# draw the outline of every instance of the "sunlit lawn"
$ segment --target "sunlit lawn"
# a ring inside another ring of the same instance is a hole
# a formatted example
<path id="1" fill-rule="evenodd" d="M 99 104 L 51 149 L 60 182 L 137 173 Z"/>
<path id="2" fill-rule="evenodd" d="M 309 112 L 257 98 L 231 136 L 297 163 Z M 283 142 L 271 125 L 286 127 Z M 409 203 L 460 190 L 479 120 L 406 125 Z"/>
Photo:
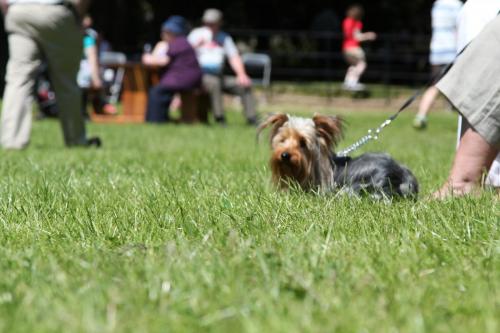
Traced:
<path id="1" fill-rule="evenodd" d="M 387 151 L 412 169 L 421 183 L 422 193 L 418 202 L 381 203 L 339 197 L 276 192 L 269 184 L 268 151 L 265 139 L 257 146 L 254 129 L 243 126 L 240 114 L 231 115 L 229 127 L 203 126 L 89 125 L 89 132 L 103 136 L 103 150 L 64 149 L 58 124 L 50 121 L 35 123 L 31 147 L 23 152 L 0 152 L 0 332 L 10 332 L 327 332 L 500 332 L 500 239 L 498 202 L 492 192 L 479 197 L 437 202 L 428 199 L 428 195 L 444 181 L 452 159 L 455 134 L 455 116 L 443 113 L 433 115 L 427 132 L 415 132 L 411 127 L 411 115 L 403 115 L 378 142 L 369 145 L 366 150 Z M 345 146 L 384 119 L 386 112 L 344 114 L 349 123 Z"/>

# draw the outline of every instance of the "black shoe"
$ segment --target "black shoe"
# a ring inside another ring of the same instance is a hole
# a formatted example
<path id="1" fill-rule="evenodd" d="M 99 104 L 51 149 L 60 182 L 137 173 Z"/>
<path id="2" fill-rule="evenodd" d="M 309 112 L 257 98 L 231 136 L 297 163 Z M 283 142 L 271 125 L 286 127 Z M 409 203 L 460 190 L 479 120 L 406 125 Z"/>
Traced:
<path id="1" fill-rule="evenodd" d="M 102 147 L 102 140 L 98 137 L 90 137 L 92 138 L 88 138 L 86 144 L 87 147 L 94 147 L 98 148 Z"/>
<path id="2" fill-rule="evenodd" d="M 257 126 L 258 124 L 258 119 L 256 118 L 249 118 L 251 119 L 247 119 L 247 124 L 250 126 Z"/>

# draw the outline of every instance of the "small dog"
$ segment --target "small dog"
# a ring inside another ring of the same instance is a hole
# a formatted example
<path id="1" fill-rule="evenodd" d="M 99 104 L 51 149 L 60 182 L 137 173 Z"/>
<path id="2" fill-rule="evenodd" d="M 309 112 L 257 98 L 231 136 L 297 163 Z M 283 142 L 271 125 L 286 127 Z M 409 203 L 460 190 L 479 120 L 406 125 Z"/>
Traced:
<path id="1" fill-rule="evenodd" d="M 285 114 L 278 114 L 270 117 L 260 125 L 257 131 L 258 136 L 267 126 L 272 126 L 270 137 L 272 152 L 270 163 L 273 181 L 281 188 L 289 188 L 292 183 L 297 183 L 304 191 L 317 191 L 322 192 L 341 191 L 356 195 L 367 194 L 375 198 L 411 197 L 416 198 L 419 188 L 415 177 L 410 170 L 398 163 L 386 154 L 378 153 L 367 153 L 355 158 L 347 157 L 337 157 L 333 149 L 342 137 L 342 120 L 338 117 L 316 115 L 311 119 L 290 116 Z"/>

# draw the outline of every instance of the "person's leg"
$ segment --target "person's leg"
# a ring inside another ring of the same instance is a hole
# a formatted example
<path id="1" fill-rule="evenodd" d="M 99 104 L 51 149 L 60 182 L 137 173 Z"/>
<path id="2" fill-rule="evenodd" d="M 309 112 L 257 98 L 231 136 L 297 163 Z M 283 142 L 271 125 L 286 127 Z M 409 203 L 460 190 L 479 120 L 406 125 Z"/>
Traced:
<path id="1" fill-rule="evenodd" d="M 86 135 L 84 118 L 81 111 L 81 90 L 77 84 L 76 80 L 82 54 L 82 37 L 79 25 L 71 11 L 63 6 L 47 6 L 44 9 L 44 17 L 39 19 L 44 24 L 44 29 L 40 31 L 39 41 L 47 59 L 50 76 L 54 87 L 61 125 L 63 132 L 65 144 L 68 146 L 85 146 L 89 144 Z"/>
<path id="2" fill-rule="evenodd" d="M 98 114 L 111 115 L 116 115 L 117 111 L 117 109 L 111 104 L 107 101 L 104 90 L 100 89 L 96 90 L 94 88 L 91 92 L 91 99 L 94 113 Z"/>
<path id="3" fill-rule="evenodd" d="M 155 123 L 164 123 L 169 121 L 169 108 L 175 92 L 173 92 L 158 85 L 150 89 L 148 97 L 148 101 L 146 115 L 146 122 Z"/>
<path id="4" fill-rule="evenodd" d="M 434 198 L 445 198 L 451 196 L 459 196 L 471 193 L 478 187 L 482 177 L 490 167 L 495 157 L 498 153 L 498 149 L 491 145 L 472 129 L 468 129 L 464 135 L 461 141 L 458 149 L 455 158 L 449 177 L 447 181 L 440 190 L 434 193 Z"/>
<path id="5" fill-rule="evenodd" d="M 251 87 L 243 87 L 238 84 L 235 77 L 224 77 L 223 86 L 223 91 L 229 94 L 238 96 L 241 98 L 244 114 L 248 123 L 254 126 L 257 122 L 256 102 Z"/>
<path id="6" fill-rule="evenodd" d="M 91 94 L 87 88 L 83 88 L 85 89 L 82 89 L 82 99 L 81 108 L 81 112 L 84 118 L 88 119 L 89 117 L 89 115 L 87 109 L 89 98 L 89 94 L 91 97 Z"/>
<path id="7" fill-rule="evenodd" d="M 414 127 L 418 129 L 424 129 L 427 124 L 427 115 L 432 107 L 435 101 L 439 95 L 439 90 L 434 86 L 427 88 L 422 97 L 419 105 L 419 109 L 414 121 Z"/>
<path id="8" fill-rule="evenodd" d="M 366 61 L 360 59 L 354 68 L 354 72 L 353 79 L 354 85 L 360 84 L 359 83 L 359 82 L 367 67 L 367 65 Z"/>
<path id="9" fill-rule="evenodd" d="M 347 68 L 346 74 L 344 80 L 344 86 L 347 87 L 353 86 L 355 81 L 356 81 L 356 70 L 354 65 L 349 65 L 348 70 Z"/>
<path id="10" fill-rule="evenodd" d="M 211 106 L 214 117 L 216 121 L 221 123 L 225 123 L 225 118 L 223 106 L 222 81 L 222 77 L 208 74 L 203 74 L 203 88 L 209 93 L 211 102 Z"/>
<path id="11" fill-rule="evenodd" d="M 438 88 L 463 116 L 472 129 L 468 129 L 461 140 L 457 151 L 455 161 L 449 177 L 449 182 L 439 191 L 434 194 L 438 197 L 446 197 L 451 191 L 460 194 L 470 192 L 478 182 L 485 171 L 490 167 L 495 156 L 498 152 L 500 141 L 500 95 L 500 83 L 498 79 L 500 72 L 500 64 L 498 60 L 500 56 L 500 41 L 498 37 L 500 30 L 500 17 L 497 17 L 483 29 L 473 42 L 462 52 L 448 72 L 437 84 Z M 488 52 L 483 51 L 488 48 Z"/>
<path id="12" fill-rule="evenodd" d="M 349 67 L 347 69 L 344 81 L 344 88 L 346 89 L 350 89 L 354 87 L 359 80 L 356 69 L 356 66 L 360 60 L 352 50 L 350 51 L 344 51 L 344 56 L 345 60 Z"/>
<path id="13" fill-rule="evenodd" d="M 96 114 L 102 114 L 103 112 L 103 108 L 104 104 L 99 95 L 99 93 L 97 90 L 93 89 L 91 89 L 89 99 L 91 102 L 92 108 L 93 110 L 92 111 Z"/>
<path id="14" fill-rule="evenodd" d="M 36 72 L 41 63 L 39 51 L 36 42 L 32 39 L 20 34 L 12 33 L 8 36 L 10 55 L 7 68 L 6 81 L 1 118 L 1 145 L 7 149 L 21 149 L 28 145 L 30 139 L 32 120 L 32 112 L 33 92 Z M 8 20 L 13 19 L 8 15 Z"/>
<path id="15" fill-rule="evenodd" d="M 224 106 L 222 100 L 222 77 L 216 75 L 204 74 L 203 77 L 203 86 L 210 96 L 210 100 L 212 108 L 212 112 L 216 121 L 220 123 L 225 123 L 226 121 L 224 114 Z"/>

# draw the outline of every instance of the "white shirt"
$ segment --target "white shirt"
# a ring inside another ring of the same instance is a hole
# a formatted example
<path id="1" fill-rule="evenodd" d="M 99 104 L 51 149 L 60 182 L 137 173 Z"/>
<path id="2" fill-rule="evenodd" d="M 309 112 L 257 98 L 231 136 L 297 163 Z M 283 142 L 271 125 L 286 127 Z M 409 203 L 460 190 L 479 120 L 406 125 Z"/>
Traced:
<path id="1" fill-rule="evenodd" d="M 463 7 L 458 18 L 458 36 L 457 51 L 461 52 L 465 46 L 469 44 L 483 29 L 486 25 L 496 17 L 500 11 L 500 0 L 468 0 Z"/>
<path id="2" fill-rule="evenodd" d="M 218 74 L 222 73 L 225 57 L 231 58 L 232 57 L 239 54 L 236 46 L 231 36 L 221 31 L 215 36 L 213 35 L 212 30 L 206 27 L 201 27 L 193 30 L 188 36 L 188 40 L 196 51 L 198 60 L 202 69 L 206 73 Z"/>
<path id="3" fill-rule="evenodd" d="M 455 59 L 457 44 L 457 20 L 462 4 L 459 0 L 435 0 L 432 10 L 432 36 L 430 50 L 430 63 L 433 65 L 442 65 L 451 63 Z"/>

